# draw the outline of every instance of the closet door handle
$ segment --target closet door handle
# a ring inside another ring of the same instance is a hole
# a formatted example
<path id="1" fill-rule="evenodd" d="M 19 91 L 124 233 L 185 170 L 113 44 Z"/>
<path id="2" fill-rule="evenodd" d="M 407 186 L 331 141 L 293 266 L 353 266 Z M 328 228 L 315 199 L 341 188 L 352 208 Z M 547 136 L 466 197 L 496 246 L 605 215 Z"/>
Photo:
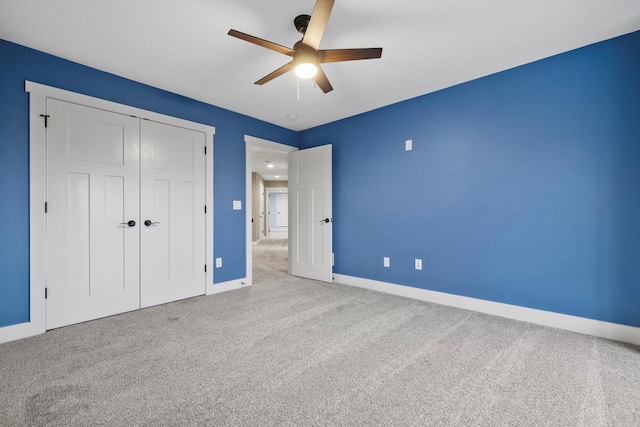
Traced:
<path id="1" fill-rule="evenodd" d="M 148 227 L 152 225 L 158 224 L 161 222 L 152 222 L 152 221 L 147 219 L 147 220 L 144 221 L 144 225 Z"/>
<path id="2" fill-rule="evenodd" d="M 127 222 L 120 223 L 123 225 L 128 225 L 129 227 L 133 227 L 137 224 L 136 223 L 134 220 L 130 220 Z"/>

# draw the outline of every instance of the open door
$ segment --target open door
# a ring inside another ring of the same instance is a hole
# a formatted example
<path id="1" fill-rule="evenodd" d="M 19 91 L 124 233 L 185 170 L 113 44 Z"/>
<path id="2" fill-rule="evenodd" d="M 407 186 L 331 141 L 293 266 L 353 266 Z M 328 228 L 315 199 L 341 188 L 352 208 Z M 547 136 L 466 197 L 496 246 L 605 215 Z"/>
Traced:
<path id="1" fill-rule="evenodd" d="M 289 246 L 290 274 L 297 276 L 328 282 L 332 282 L 333 271 L 332 240 L 332 145 L 326 145 L 289 153 L 289 207 L 290 211 Z"/>

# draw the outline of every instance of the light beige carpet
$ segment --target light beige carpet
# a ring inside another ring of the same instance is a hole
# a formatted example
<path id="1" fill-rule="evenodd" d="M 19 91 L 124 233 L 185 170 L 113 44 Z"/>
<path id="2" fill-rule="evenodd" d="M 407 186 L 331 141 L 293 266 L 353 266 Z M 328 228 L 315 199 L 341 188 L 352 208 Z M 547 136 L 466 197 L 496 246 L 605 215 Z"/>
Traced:
<path id="1" fill-rule="evenodd" d="M 0 426 L 481 426 L 640 426 L 640 351 L 639 347 L 345 286 L 304 280 L 286 275 L 286 243 L 268 241 L 255 247 L 255 284 L 251 287 L 212 296 L 195 298 L 51 331 L 43 335 L 0 345 Z"/>

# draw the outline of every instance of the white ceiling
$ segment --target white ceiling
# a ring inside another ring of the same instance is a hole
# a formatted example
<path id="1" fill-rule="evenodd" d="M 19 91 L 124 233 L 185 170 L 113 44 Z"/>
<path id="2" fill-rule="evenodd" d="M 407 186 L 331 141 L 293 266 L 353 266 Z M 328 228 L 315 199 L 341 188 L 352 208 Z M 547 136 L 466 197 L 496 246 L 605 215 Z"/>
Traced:
<path id="1" fill-rule="evenodd" d="M 266 149 L 261 147 L 252 147 L 252 171 L 260 174 L 265 181 L 288 181 L 288 154 L 289 153 Z M 274 167 L 269 167 L 268 165 L 272 165 Z"/>
<path id="2" fill-rule="evenodd" d="M 579 47 L 640 29 L 640 0 L 336 0 L 320 49 L 372 47 L 384 47 L 382 59 L 328 64 L 322 66 L 335 89 L 325 95 L 309 81 L 300 81 L 299 101 L 296 78 L 291 72 L 263 86 L 257 86 L 252 83 L 287 62 L 288 57 L 226 35 L 231 28 L 290 47 L 300 38 L 292 23 L 295 16 L 312 12 L 316 0 L 0 0 L 0 38 L 40 50 L 112 73 L 241 113 L 294 130 L 301 130 L 357 114 Z"/>

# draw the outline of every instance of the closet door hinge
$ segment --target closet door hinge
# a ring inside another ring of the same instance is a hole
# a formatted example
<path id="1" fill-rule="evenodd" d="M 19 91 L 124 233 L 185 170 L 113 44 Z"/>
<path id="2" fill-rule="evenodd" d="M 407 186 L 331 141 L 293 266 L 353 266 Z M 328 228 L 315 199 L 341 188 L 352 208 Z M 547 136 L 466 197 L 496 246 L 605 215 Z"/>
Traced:
<path id="1" fill-rule="evenodd" d="M 207 152 L 207 148 L 208 147 L 204 146 L 204 153 L 206 156 Z"/>
<path id="2" fill-rule="evenodd" d="M 49 288 L 45 287 L 45 299 L 49 298 L 48 297 L 48 289 Z"/>
<path id="3" fill-rule="evenodd" d="M 44 210 L 46 214 L 48 211 L 48 202 L 45 202 L 44 205 Z"/>
<path id="4" fill-rule="evenodd" d="M 205 273 L 207 270 L 207 266 L 205 263 L 204 268 Z"/>
<path id="5" fill-rule="evenodd" d="M 207 211 L 207 208 L 205 204 L 204 208 L 204 212 L 206 215 Z"/>
<path id="6" fill-rule="evenodd" d="M 49 119 L 50 115 L 43 114 L 39 114 L 41 115 L 39 116 L 44 118 L 44 127 L 47 128 L 48 126 L 48 117 Z"/>

